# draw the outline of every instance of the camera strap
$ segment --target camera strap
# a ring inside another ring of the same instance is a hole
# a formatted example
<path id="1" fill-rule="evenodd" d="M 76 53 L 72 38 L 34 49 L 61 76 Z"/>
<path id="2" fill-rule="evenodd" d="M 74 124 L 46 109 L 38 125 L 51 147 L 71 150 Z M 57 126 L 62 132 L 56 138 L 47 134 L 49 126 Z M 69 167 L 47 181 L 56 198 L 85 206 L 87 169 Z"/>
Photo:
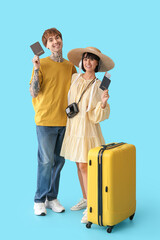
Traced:
<path id="1" fill-rule="evenodd" d="M 95 77 L 87 86 L 82 93 L 80 97 L 78 102 L 76 103 L 79 104 L 79 102 L 80 102 L 83 95 L 90 86 L 95 82 L 97 78 Z"/>

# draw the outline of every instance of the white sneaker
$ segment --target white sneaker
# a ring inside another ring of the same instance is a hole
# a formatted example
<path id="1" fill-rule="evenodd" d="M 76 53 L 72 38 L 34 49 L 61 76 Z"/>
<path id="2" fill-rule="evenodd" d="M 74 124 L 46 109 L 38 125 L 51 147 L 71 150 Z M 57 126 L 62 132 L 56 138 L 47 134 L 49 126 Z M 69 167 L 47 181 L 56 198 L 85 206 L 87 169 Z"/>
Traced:
<path id="1" fill-rule="evenodd" d="M 87 210 L 81 220 L 81 223 L 88 223 L 88 215 Z"/>
<path id="2" fill-rule="evenodd" d="M 87 210 L 87 207 L 83 213 L 84 214 L 86 214 Z"/>
<path id="3" fill-rule="evenodd" d="M 65 209 L 60 203 L 57 199 L 55 199 L 51 201 L 48 201 L 46 198 L 45 204 L 46 208 L 52 209 L 53 211 L 58 213 L 66 211 L 65 210 Z"/>
<path id="4" fill-rule="evenodd" d="M 41 216 L 45 216 L 47 213 L 45 206 L 45 204 L 43 203 L 36 203 L 35 201 L 34 206 L 34 211 L 35 215 Z"/>
<path id="5" fill-rule="evenodd" d="M 84 199 L 79 200 L 81 201 L 79 202 L 70 209 L 73 211 L 77 211 L 78 210 L 85 209 L 87 206 L 87 200 L 83 198 Z"/>

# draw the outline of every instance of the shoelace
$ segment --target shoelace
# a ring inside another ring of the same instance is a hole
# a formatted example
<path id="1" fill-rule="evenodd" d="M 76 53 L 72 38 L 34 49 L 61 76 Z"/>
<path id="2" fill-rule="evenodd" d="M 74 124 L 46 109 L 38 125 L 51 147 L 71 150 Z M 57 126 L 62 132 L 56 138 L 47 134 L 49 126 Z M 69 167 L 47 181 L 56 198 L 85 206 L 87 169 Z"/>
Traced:
<path id="1" fill-rule="evenodd" d="M 40 210 L 44 209 L 44 205 L 42 204 L 40 204 L 38 205 Z"/>
<path id="2" fill-rule="evenodd" d="M 58 199 L 55 199 L 53 203 L 54 204 L 55 203 L 60 206 L 60 201 L 59 203 Z"/>
<path id="3" fill-rule="evenodd" d="M 75 205 L 79 206 L 85 202 L 84 199 L 81 199 L 79 203 Z"/>

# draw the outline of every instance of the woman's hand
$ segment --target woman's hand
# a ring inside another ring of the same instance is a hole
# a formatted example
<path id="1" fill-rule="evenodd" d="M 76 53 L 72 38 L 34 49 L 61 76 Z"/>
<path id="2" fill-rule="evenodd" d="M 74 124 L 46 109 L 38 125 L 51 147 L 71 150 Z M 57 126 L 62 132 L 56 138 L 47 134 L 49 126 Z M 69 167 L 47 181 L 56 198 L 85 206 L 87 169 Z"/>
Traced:
<path id="1" fill-rule="evenodd" d="M 101 107 L 104 109 L 106 106 L 107 101 L 109 98 L 108 90 L 109 91 L 108 89 L 104 91 L 103 92 L 101 96 L 101 102 L 102 100 Z"/>

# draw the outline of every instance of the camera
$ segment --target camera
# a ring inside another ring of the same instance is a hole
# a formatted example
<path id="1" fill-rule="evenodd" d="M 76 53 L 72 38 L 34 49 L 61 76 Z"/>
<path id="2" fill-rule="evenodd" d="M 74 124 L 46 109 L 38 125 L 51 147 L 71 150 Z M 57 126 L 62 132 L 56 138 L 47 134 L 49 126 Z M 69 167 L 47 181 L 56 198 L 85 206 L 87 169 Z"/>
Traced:
<path id="1" fill-rule="evenodd" d="M 76 102 L 75 102 L 71 104 L 66 108 L 66 113 L 68 117 L 68 118 L 72 118 L 76 115 L 77 115 L 79 111 L 78 106 Z"/>

